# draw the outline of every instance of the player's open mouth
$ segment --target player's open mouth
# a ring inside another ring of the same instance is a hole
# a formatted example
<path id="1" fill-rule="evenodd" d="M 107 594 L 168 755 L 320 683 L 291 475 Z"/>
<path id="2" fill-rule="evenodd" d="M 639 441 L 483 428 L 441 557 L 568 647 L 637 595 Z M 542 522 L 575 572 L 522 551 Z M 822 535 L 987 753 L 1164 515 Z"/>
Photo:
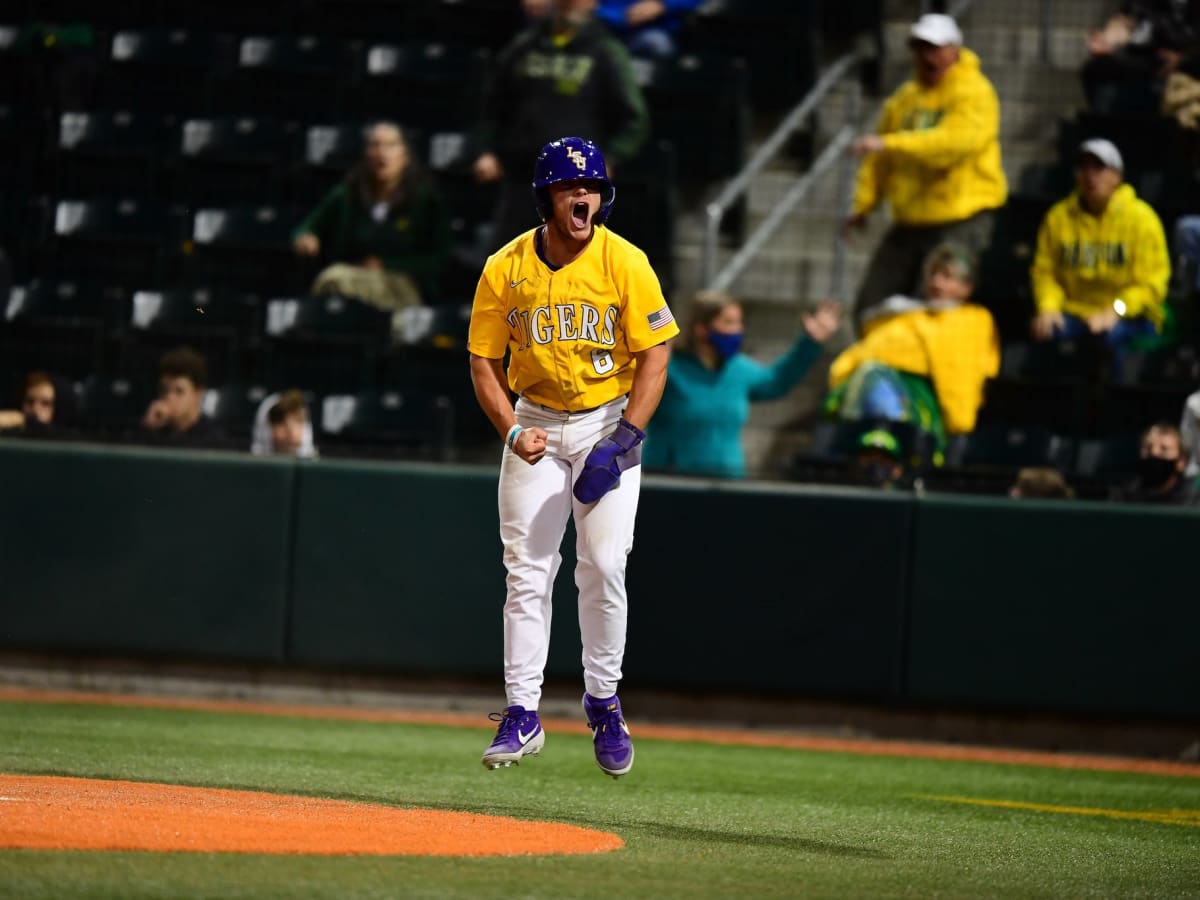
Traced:
<path id="1" fill-rule="evenodd" d="M 582 201 L 574 204 L 571 216 L 573 228 L 581 229 L 587 226 L 589 219 L 589 207 L 587 203 Z"/>

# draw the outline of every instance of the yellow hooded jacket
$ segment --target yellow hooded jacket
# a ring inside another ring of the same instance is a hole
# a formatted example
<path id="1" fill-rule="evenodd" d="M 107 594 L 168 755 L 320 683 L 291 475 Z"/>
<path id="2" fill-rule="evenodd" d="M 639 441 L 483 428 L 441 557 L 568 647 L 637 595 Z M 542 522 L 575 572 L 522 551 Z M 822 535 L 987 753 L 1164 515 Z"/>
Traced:
<path id="1" fill-rule="evenodd" d="M 1123 300 L 1125 317 L 1145 316 L 1161 331 L 1164 315 L 1164 301 L 1170 276 L 1170 265 L 1163 225 L 1152 207 L 1137 197 L 1133 187 L 1124 183 L 1117 188 L 1101 216 L 1090 215 L 1082 206 L 1076 191 L 1050 208 L 1041 224 L 1031 276 L 1035 302 L 1039 312 L 1061 311 L 1084 318 L 1111 308 L 1116 300 Z"/>
<path id="2" fill-rule="evenodd" d="M 965 48 L 937 86 L 927 87 L 914 78 L 904 83 L 885 103 L 878 129 L 886 149 L 867 158 L 859 169 L 853 207 L 854 214 L 868 213 L 886 199 L 896 222 L 905 225 L 928 226 L 960 221 L 982 211 L 1002 206 L 1007 198 L 1007 184 L 1002 167 L 999 137 L 999 103 L 994 87 L 981 71 L 978 55 Z"/>
<path id="3" fill-rule="evenodd" d="M 860 340 L 847 348 L 833 360 L 829 373 L 830 388 L 835 388 L 847 380 L 860 364 L 871 361 L 885 364 L 902 371 L 929 378 L 938 400 L 946 430 L 950 433 L 965 433 L 974 430 L 987 379 L 998 374 L 1000 358 L 999 342 L 991 312 L 972 302 L 938 308 L 937 303 L 928 308 L 899 314 L 885 321 Z"/>

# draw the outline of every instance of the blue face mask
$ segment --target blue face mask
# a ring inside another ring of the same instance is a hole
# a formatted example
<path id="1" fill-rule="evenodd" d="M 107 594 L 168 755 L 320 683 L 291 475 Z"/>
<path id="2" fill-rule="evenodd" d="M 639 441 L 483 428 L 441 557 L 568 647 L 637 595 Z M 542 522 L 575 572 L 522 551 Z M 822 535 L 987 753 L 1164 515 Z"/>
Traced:
<path id="1" fill-rule="evenodd" d="M 710 331 L 708 335 L 708 340 L 723 362 L 739 352 L 743 337 L 743 333 L 725 333 Z"/>

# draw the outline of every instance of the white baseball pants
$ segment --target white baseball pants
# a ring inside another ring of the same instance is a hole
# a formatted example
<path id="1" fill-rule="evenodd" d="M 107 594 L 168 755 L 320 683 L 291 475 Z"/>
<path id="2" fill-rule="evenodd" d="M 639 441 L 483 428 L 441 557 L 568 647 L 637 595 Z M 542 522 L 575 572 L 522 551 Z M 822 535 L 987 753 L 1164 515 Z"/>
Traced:
<path id="1" fill-rule="evenodd" d="M 553 584 L 561 562 L 560 548 L 569 515 L 573 514 L 577 536 L 577 566 L 575 571 L 585 690 L 594 697 L 606 698 L 615 694 L 621 675 L 627 623 L 626 560 L 632 545 L 642 466 L 633 466 L 622 474 L 619 485 L 592 505 L 580 504 L 571 489 L 593 444 L 614 430 L 624 410 L 625 397 L 601 407 L 584 413 L 563 413 L 520 399 L 515 410 L 519 425 L 540 427 L 547 432 L 547 453 L 532 467 L 505 446 L 501 466 L 498 494 L 503 559 L 507 570 L 507 597 L 504 609 L 504 670 L 507 704 L 537 710 L 550 640 Z"/>

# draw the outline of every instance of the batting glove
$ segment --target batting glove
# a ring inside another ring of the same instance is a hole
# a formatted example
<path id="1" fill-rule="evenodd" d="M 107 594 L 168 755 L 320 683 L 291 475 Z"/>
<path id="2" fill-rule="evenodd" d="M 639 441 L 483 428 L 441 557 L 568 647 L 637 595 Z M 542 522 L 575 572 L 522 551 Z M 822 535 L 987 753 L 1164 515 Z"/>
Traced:
<path id="1" fill-rule="evenodd" d="M 595 502 L 618 484 L 623 470 L 641 463 L 641 453 L 638 448 L 646 434 L 623 418 L 621 418 L 614 432 L 596 443 L 585 460 L 583 470 L 573 486 L 573 494 L 581 503 L 590 504 Z"/>

